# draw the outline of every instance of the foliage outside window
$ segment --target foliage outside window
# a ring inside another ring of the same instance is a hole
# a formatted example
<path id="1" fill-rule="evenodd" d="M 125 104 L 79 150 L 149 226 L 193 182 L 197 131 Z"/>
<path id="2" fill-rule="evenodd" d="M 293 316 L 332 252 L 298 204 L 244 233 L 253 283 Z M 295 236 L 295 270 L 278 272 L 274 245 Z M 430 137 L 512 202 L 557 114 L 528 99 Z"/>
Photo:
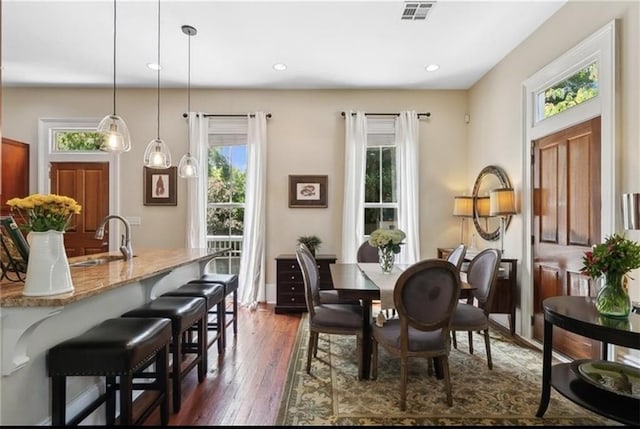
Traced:
<path id="1" fill-rule="evenodd" d="M 60 152 L 85 151 L 83 152 L 99 151 L 104 142 L 104 135 L 94 131 L 84 131 L 67 130 L 63 131 L 56 131 L 54 134 L 54 151 Z"/>
<path id="2" fill-rule="evenodd" d="M 598 64 L 594 62 L 562 81 L 548 88 L 539 94 L 539 99 L 544 98 L 544 111 L 543 118 L 548 118 L 597 96 L 599 91 L 598 70 Z"/>
<path id="3" fill-rule="evenodd" d="M 397 192 L 398 188 L 396 166 L 395 127 L 395 120 L 387 118 L 367 118 L 368 123 L 366 160 L 365 169 L 365 177 L 364 232 L 366 236 L 378 228 L 386 228 L 397 225 L 397 213 L 398 207 Z"/>

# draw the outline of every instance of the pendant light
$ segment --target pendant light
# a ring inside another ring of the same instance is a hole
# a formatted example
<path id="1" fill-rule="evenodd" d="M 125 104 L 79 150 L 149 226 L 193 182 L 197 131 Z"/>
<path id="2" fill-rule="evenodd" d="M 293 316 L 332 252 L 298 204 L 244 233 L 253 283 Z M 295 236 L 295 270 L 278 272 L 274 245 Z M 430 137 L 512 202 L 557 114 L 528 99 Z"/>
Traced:
<path id="1" fill-rule="evenodd" d="M 182 30 L 188 37 L 188 86 L 187 109 L 187 144 L 190 145 L 191 138 L 190 134 L 191 126 L 189 112 L 190 114 L 191 83 L 191 36 L 196 35 L 197 31 L 194 27 L 187 25 L 182 25 Z M 181 178 L 198 178 L 198 163 L 196 158 L 191 155 L 189 150 L 181 159 L 178 168 L 178 173 Z"/>
<path id="2" fill-rule="evenodd" d="M 150 141 L 145 149 L 144 158 L 144 164 L 145 166 L 157 169 L 165 169 L 171 167 L 171 156 L 169 148 L 166 144 L 160 137 L 160 63 L 160 0 L 158 0 L 158 21 L 157 28 L 158 34 L 157 45 L 157 63 L 159 66 L 157 70 L 157 134 L 156 138 Z"/>
<path id="3" fill-rule="evenodd" d="M 124 120 L 116 114 L 116 34 L 116 0 L 114 0 L 113 5 L 113 114 L 108 115 L 103 118 L 98 125 L 97 132 L 101 133 L 105 136 L 106 140 L 100 149 L 107 151 L 120 153 L 130 151 L 131 145 L 129 130 Z"/>

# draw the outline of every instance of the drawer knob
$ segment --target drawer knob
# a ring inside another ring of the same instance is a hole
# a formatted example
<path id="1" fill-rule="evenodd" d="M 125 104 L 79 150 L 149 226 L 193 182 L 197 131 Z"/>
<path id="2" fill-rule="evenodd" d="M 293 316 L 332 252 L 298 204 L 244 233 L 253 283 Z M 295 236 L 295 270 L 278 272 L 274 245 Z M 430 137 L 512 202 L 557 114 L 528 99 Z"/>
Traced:
<path id="1" fill-rule="evenodd" d="M 293 286 L 290 288 L 293 292 L 295 289 L 295 287 Z"/>
<path id="2" fill-rule="evenodd" d="M 291 280 L 294 280 L 295 278 L 295 276 L 291 276 Z"/>
<path id="3" fill-rule="evenodd" d="M 291 269 L 295 269 L 295 265 L 292 264 L 291 267 Z"/>
<path id="4" fill-rule="evenodd" d="M 295 300 L 295 298 L 291 298 L 291 301 L 294 302 Z"/>

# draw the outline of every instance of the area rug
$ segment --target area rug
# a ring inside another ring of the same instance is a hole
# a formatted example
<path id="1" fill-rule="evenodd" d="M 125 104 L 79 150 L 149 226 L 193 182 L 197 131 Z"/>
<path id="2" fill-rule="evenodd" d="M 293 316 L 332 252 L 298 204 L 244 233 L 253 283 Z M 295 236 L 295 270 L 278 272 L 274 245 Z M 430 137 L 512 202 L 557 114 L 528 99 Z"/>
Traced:
<path id="1" fill-rule="evenodd" d="M 458 349 L 452 349 L 449 359 L 453 398 L 453 407 L 447 407 L 443 381 L 427 375 L 427 360 L 417 358 L 409 359 L 409 381 L 407 391 L 407 409 L 403 413 L 399 408 L 399 359 L 393 357 L 380 347 L 377 380 L 357 380 L 356 337 L 324 334 L 320 335 L 317 358 L 312 359 L 311 376 L 306 373 L 306 352 L 309 332 L 306 314 L 301 320 L 296 345 L 293 352 L 277 421 L 277 426 L 318 425 L 382 425 L 386 426 L 399 425 L 444 426 L 449 425 L 476 426 L 484 425 L 585 426 L 621 425 L 616 422 L 599 416 L 571 402 L 552 389 L 551 398 L 547 411 L 542 418 L 535 417 L 540 398 L 542 363 L 541 352 L 520 345 L 497 331 L 491 330 L 491 342 L 493 369 L 488 370 L 483 338 L 474 333 L 474 354 L 469 354 L 466 333 L 457 333 Z"/>

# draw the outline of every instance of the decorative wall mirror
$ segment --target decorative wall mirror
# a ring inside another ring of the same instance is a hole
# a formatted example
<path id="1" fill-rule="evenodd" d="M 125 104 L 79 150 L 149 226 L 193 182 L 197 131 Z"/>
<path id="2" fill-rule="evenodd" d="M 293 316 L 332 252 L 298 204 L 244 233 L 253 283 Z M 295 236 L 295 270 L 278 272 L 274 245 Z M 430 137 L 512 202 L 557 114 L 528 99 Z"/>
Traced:
<path id="1" fill-rule="evenodd" d="M 500 239 L 500 217 L 489 217 L 489 195 L 490 191 L 500 188 L 511 188 L 510 182 L 506 174 L 503 169 L 497 166 L 490 165 L 482 169 L 475 182 L 473 190 L 474 206 L 473 222 L 478 233 L 484 240 L 493 241 Z M 508 227 L 511 220 L 511 216 L 507 216 L 505 220 L 505 232 Z"/>

